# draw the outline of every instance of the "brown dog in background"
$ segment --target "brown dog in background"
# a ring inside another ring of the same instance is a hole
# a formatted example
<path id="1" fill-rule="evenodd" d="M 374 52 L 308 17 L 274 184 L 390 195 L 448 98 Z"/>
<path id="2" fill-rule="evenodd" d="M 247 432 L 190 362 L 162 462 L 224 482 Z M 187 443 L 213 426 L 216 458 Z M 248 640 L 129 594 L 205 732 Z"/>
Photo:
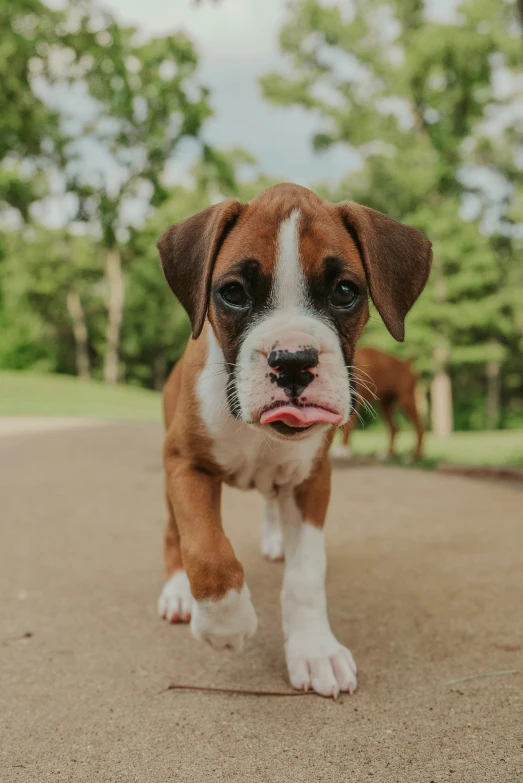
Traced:
<path id="1" fill-rule="evenodd" d="M 411 360 L 402 360 L 375 348 L 356 348 L 354 357 L 356 389 L 357 393 L 356 410 L 362 405 L 379 403 L 390 431 L 390 439 L 387 457 L 393 456 L 394 443 L 397 430 L 393 415 L 395 407 L 401 409 L 413 424 L 417 435 L 417 440 L 413 458 L 418 460 L 421 456 L 424 431 L 416 403 L 416 386 L 418 377 L 411 367 Z M 355 417 L 353 416 L 343 428 L 343 438 L 341 444 L 333 448 L 333 457 L 350 457 L 349 440 L 355 425 Z"/>

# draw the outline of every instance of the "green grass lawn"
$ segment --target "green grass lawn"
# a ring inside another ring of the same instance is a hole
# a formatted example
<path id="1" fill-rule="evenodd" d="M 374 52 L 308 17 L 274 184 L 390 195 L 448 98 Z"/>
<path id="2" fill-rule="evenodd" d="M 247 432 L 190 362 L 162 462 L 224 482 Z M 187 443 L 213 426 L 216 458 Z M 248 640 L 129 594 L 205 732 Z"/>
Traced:
<path id="1" fill-rule="evenodd" d="M 98 382 L 83 382 L 68 376 L 44 375 L 22 372 L 0 372 L 0 416 L 74 416 L 126 420 L 161 421 L 161 397 L 158 393 L 130 386 L 108 387 Z M 428 433 L 425 442 L 425 456 L 422 465 L 429 467 L 440 461 L 479 465 L 485 464 L 523 466 L 523 430 L 489 432 L 458 432 L 447 438 L 437 438 Z M 385 430 L 377 428 L 363 430 L 358 427 L 352 435 L 351 445 L 356 455 L 375 455 L 386 451 L 388 436 Z M 401 459 L 410 452 L 414 444 L 414 432 L 405 430 L 397 435 L 396 450 Z"/>
<path id="2" fill-rule="evenodd" d="M 455 432 L 450 437 L 438 438 L 427 432 L 424 443 L 424 458 L 422 462 L 428 468 L 439 462 L 451 462 L 474 465 L 490 465 L 523 466 L 523 430 L 503 430 L 505 431 Z M 356 429 L 351 439 L 351 447 L 356 455 L 375 455 L 386 452 L 388 444 L 388 433 L 384 430 L 374 429 L 367 431 Z M 415 437 L 413 431 L 402 431 L 396 436 L 395 451 L 400 460 L 413 451 Z"/>
<path id="3" fill-rule="evenodd" d="M 110 387 L 95 381 L 85 382 L 69 376 L 43 375 L 24 372 L 10 372 L 0 371 L 0 415 L 25 416 L 63 416 L 88 417 L 127 420 L 161 421 L 161 397 L 159 393 L 135 387 L 121 385 Z"/>

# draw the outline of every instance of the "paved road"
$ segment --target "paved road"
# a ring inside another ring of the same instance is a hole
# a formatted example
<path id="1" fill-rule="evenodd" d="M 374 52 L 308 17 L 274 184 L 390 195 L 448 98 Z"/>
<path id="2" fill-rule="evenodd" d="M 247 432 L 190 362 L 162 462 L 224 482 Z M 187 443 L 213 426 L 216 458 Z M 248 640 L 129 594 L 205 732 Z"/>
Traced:
<path id="1" fill-rule="evenodd" d="M 276 698 L 164 691 L 171 681 L 227 687 L 282 689 L 287 688 L 281 642 L 278 594 L 282 566 L 266 563 L 258 553 L 258 498 L 231 492 L 225 494 L 225 523 L 245 566 L 260 621 L 259 631 L 242 656 L 216 653 L 193 640 L 187 628 L 169 626 L 157 619 L 155 605 L 161 582 L 161 539 L 164 519 L 159 428 L 152 425 L 119 425 L 91 428 L 30 432 L 17 428 L 0 439 L 0 780 L 7 783 L 105 781 L 147 783 L 224 781 L 398 783 L 513 783 L 523 777 L 523 496 L 520 488 L 392 468 L 361 467 L 336 470 L 328 530 L 329 569 L 328 586 L 332 623 L 341 640 L 350 646 L 360 667 L 359 691 L 334 703 L 315 696 Z M 511 669 L 518 673 L 449 682 L 460 678 Z"/>

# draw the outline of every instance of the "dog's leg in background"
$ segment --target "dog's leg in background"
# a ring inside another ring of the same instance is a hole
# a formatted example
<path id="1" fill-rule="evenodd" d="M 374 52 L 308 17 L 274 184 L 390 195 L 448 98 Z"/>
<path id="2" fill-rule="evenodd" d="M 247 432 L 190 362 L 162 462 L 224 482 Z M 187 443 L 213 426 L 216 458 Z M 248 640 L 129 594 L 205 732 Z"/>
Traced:
<path id="1" fill-rule="evenodd" d="M 204 471 L 200 471 L 189 462 L 175 455 L 167 454 L 165 462 L 168 494 L 179 530 L 182 560 L 188 577 L 193 598 L 191 629 L 196 638 L 207 642 L 216 648 L 228 647 L 238 650 L 242 649 L 245 639 L 253 635 L 257 626 L 257 619 L 244 578 L 243 568 L 235 556 L 231 543 L 223 531 L 220 514 L 221 482 Z"/>
<path id="2" fill-rule="evenodd" d="M 294 688 L 301 690 L 312 689 L 322 695 L 336 697 L 340 691 L 354 692 L 356 685 L 356 667 L 350 651 L 339 643 L 331 630 L 328 618 L 325 592 L 326 558 L 323 527 L 330 493 L 330 464 L 326 455 L 321 465 L 310 478 L 294 491 L 281 491 L 279 499 L 284 533 L 285 571 L 281 597 L 286 660 L 290 681 Z"/>
<path id="3" fill-rule="evenodd" d="M 423 426 L 417 409 L 414 388 L 411 393 L 400 399 L 399 403 L 406 415 L 411 421 L 416 431 L 417 440 L 413 455 L 413 459 L 418 459 L 421 457 L 424 432 Z"/>
<path id="4" fill-rule="evenodd" d="M 349 444 L 350 437 L 356 425 L 356 421 L 357 411 L 359 407 L 359 401 L 356 401 L 349 420 L 342 428 L 342 441 L 331 448 L 331 456 L 337 459 L 344 459 L 352 457 L 352 451 Z"/>
<path id="5" fill-rule="evenodd" d="M 168 517 L 165 534 L 164 555 L 167 580 L 162 590 L 158 604 L 158 610 L 161 617 L 173 623 L 178 622 L 187 622 L 191 621 L 192 604 L 193 600 L 187 575 L 184 571 L 181 554 L 179 533 L 170 501 L 167 496 Z"/>
<path id="6" fill-rule="evenodd" d="M 388 451 L 386 454 L 386 458 L 391 458 L 394 454 L 394 447 L 395 437 L 397 433 L 397 429 L 393 415 L 395 400 L 390 400 L 386 399 L 381 401 L 381 405 L 384 417 L 390 430 L 390 438 Z"/>
<path id="7" fill-rule="evenodd" d="M 272 497 L 262 496 L 263 509 L 262 522 L 262 540 L 261 547 L 263 556 L 268 560 L 273 561 L 282 561 L 284 558 L 283 545 L 283 536 L 280 515 L 279 505 L 277 499 Z"/>

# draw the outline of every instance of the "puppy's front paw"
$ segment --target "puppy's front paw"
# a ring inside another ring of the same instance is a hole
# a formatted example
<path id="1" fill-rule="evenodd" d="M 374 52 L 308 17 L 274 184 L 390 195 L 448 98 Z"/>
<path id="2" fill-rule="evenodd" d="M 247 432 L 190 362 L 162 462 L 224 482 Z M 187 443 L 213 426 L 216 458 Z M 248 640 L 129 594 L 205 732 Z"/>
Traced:
<path id="1" fill-rule="evenodd" d="M 262 542 L 261 546 L 262 554 L 269 561 L 284 561 L 283 535 L 281 529 L 271 527 L 263 530 L 262 537 Z"/>
<path id="2" fill-rule="evenodd" d="M 191 619 L 193 600 L 190 589 L 189 581 L 185 571 L 181 570 L 175 572 L 165 584 L 160 595 L 158 603 L 158 612 L 161 617 L 172 623 L 182 622 L 188 623 Z"/>
<path id="3" fill-rule="evenodd" d="M 331 458 L 341 460 L 350 459 L 352 456 L 352 451 L 350 447 L 342 444 L 339 444 L 332 447 L 330 453 Z"/>
<path id="4" fill-rule="evenodd" d="M 310 632 L 306 634 L 301 633 L 290 635 L 285 647 L 288 672 L 291 684 L 296 690 L 307 690 L 311 688 L 317 693 L 323 696 L 336 698 L 340 692 L 353 693 L 357 687 L 356 666 L 351 653 L 346 647 L 342 646 L 330 632 L 321 632 L 317 634 Z"/>
<path id="5" fill-rule="evenodd" d="M 257 627 L 257 618 L 252 604 L 248 587 L 245 583 L 240 591 L 230 589 L 223 598 L 216 601 L 207 600 L 194 602 L 191 625 L 191 629 L 196 639 L 206 641 L 215 649 L 229 648 L 238 651 L 243 649 L 245 639 L 253 636 Z"/>

